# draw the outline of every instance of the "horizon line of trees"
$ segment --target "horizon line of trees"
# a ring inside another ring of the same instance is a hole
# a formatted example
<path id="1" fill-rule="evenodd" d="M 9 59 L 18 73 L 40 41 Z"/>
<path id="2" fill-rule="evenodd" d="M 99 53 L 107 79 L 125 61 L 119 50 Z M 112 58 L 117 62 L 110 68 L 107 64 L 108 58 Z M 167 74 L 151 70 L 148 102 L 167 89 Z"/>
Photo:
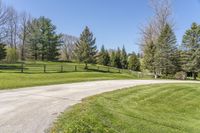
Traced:
<path id="1" fill-rule="evenodd" d="M 87 64 L 96 64 L 96 63 L 101 65 L 114 67 L 124 69 L 128 69 L 136 71 L 139 71 L 140 69 L 140 63 L 139 59 L 135 53 L 134 52 L 131 54 L 127 54 L 127 53 L 124 46 L 123 47 L 121 50 L 118 46 L 117 50 L 110 49 L 110 50 L 105 49 L 104 45 L 103 44 L 99 52 L 97 49 L 96 42 L 96 38 L 94 38 L 93 34 L 90 30 L 89 27 L 86 26 L 84 30 L 80 36 L 79 40 L 76 42 L 75 43 L 74 55 L 78 62 L 80 62 L 85 63 L 85 67 L 87 70 Z"/>
<path id="2" fill-rule="evenodd" d="M 61 35 L 56 33 L 56 26 L 52 24 L 51 20 L 47 18 L 42 16 L 38 18 L 34 18 L 26 12 L 19 13 L 11 6 L 7 6 L 0 0 L 0 60 L 5 59 L 8 63 L 12 63 L 17 61 L 19 60 L 23 61 L 27 59 L 42 60 L 56 60 L 58 55 L 59 55 L 59 48 L 62 44 L 61 37 Z"/>
<path id="3" fill-rule="evenodd" d="M 126 52 L 125 47 L 121 49 L 119 48 L 116 50 L 106 50 L 103 45 L 100 51 L 97 50 L 96 40 L 93 36 L 93 34 L 87 25 L 81 34 L 79 38 L 72 36 L 64 34 L 57 34 L 56 27 L 49 18 L 42 16 L 38 18 L 34 18 L 29 14 L 25 12 L 19 14 L 13 7 L 4 5 L 1 0 L 0 1 L 0 60 L 4 60 L 8 63 L 14 63 L 18 61 L 34 60 L 45 61 L 56 61 L 61 60 L 70 61 L 74 60 L 78 62 L 85 63 L 87 68 L 88 63 L 96 64 L 97 63 L 103 65 L 109 66 L 126 69 L 129 68 L 135 70 L 139 70 L 140 66 L 139 60 L 135 54 L 130 54 L 130 59 Z M 132 64 L 136 61 L 137 67 Z"/>
<path id="4" fill-rule="evenodd" d="M 188 74 L 192 75 L 193 79 L 196 79 L 200 70 L 200 25 L 196 23 L 193 23 L 190 29 L 186 30 L 182 40 L 182 43 L 179 47 L 177 44 L 176 36 L 174 32 L 174 24 L 172 18 L 172 12 L 171 7 L 170 0 L 151 0 L 151 4 L 154 14 L 153 18 L 151 18 L 147 25 L 141 28 L 141 41 L 140 45 L 143 53 L 143 65 L 145 69 L 147 69 L 155 75 L 155 78 L 162 77 L 176 76 L 181 79 L 185 79 Z"/>
<path id="5" fill-rule="evenodd" d="M 196 79 L 198 74 L 200 71 L 200 25 L 194 22 L 191 27 L 184 34 L 181 45 L 177 45 L 177 40 L 174 31 L 174 23 L 172 17 L 172 13 L 170 0 L 150 0 L 154 15 L 146 25 L 140 28 L 141 32 L 141 38 L 140 42 L 141 52 L 140 56 L 136 55 L 134 52 L 129 54 L 126 51 L 124 46 L 115 50 L 109 49 L 111 50 L 105 49 L 104 44 L 98 52 L 96 43 L 96 39 L 90 29 L 86 26 L 79 38 L 63 34 L 57 34 L 56 27 L 49 18 L 44 17 L 34 18 L 30 17 L 26 12 L 19 15 L 13 7 L 6 7 L 0 0 L 0 60 L 6 59 L 5 60 L 10 63 L 20 60 L 22 61 L 29 60 L 56 61 L 60 60 L 81 62 L 79 63 L 85 63 L 86 70 L 88 64 L 97 64 L 125 69 L 135 70 L 133 71 L 147 70 L 154 74 L 155 78 L 161 77 L 165 77 L 165 78 L 177 76 L 181 79 L 185 78 L 187 74 L 192 75 L 193 79 Z"/>

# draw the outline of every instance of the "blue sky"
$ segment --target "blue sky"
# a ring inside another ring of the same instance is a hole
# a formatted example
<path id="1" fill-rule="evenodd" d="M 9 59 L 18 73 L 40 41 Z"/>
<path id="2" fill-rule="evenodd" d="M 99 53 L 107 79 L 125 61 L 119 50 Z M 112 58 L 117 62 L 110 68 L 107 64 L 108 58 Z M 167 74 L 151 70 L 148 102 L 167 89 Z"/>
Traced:
<path id="1" fill-rule="evenodd" d="M 3 2 L 14 7 L 20 12 L 25 11 L 29 13 L 34 17 L 45 16 L 50 18 L 57 27 L 57 33 L 64 33 L 76 36 L 79 36 L 83 29 L 86 25 L 90 27 L 94 34 L 97 39 L 97 44 L 99 48 L 103 43 L 106 48 L 114 48 L 125 46 L 128 52 L 136 51 L 137 53 L 139 50 L 138 43 L 140 35 L 139 32 L 139 27 L 147 22 L 148 18 L 150 18 L 152 14 L 151 8 L 149 8 L 149 4 L 148 0 L 3 0 Z M 175 24 L 175 31 L 179 45 L 185 30 L 189 28 L 192 22 L 200 23 L 200 0 L 172 0 L 173 8 L 173 12 Z"/>

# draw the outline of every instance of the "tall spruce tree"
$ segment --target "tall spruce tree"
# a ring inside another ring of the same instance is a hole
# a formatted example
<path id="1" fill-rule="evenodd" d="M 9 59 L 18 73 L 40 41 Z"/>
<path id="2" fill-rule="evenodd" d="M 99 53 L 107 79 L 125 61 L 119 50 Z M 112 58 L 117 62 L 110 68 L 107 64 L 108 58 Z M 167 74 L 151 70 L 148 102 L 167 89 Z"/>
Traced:
<path id="1" fill-rule="evenodd" d="M 196 81 L 197 73 L 200 72 L 200 25 L 193 23 L 190 29 L 186 31 L 185 36 L 184 34 L 182 44 L 183 56 L 181 57 L 184 57 L 183 69 L 187 72 L 191 72 L 194 78 Z"/>
<path id="2" fill-rule="evenodd" d="M 175 73 L 177 70 L 177 61 L 178 63 L 177 56 L 177 50 L 176 41 L 176 37 L 170 25 L 168 24 L 166 24 L 164 28 L 161 32 L 160 36 L 159 36 L 157 45 L 156 46 L 155 60 L 154 64 L 155 68 L 155 71 L 157 75 L 163 75 L 163 74 L 167 76 L 170 74 L 175 74 Z"/>
<path id="3" fill-rule="evenodd" d="M 36 60 L 45 60 L 52 61 L 57 60 L 57 58 L 59 55 L 59 47 L 61 44 L 61 35 L 57 35 L 55 31 L 56 31 L 56 26 L 53 25 L 50 19 L 43 17 L 41 17 L 37 19 L 34 19 L 30 25 L 30 31 L 27 37 L 27 39 L 29 43 L 29 50 L 31 54 L 34 58 Z"/>
<path id="4" fill-rule="evenodd" d="M 121 53 L 121 66 L 123 69 L 127 69 L 128 65 L 128 63 L 127 59 L 128 59 L 126 50 L 124 46 L 123 47 Z"/>
<path id="5" fill-rule="evenodd" d="M 40 51 L 39 53 L 40 46 L 39 42 L 41 35 L 41 34 L 39 30 L 39 24 L 37 20 L 38 19 L 34 19 L 31 23 L 28 24 L 28 28 L 29 32 L 28 32 L 27 36 L 26 40 L 27 39 L 28 58 L 30 59 L 30 58 L 35 60 L 39 60 L 39 57 L 40 53 L 39 55 Z"/>
<path id="6" fill-rule="evenodd" d="M 87 64 L 90 63 L 95 63 L 96 61 L 96 57 L 95 57 L 97 53 L 97 46 L 95 44 L 96 40 L 97 39 L 93 37 L 93 34 L 87 26 L 86 26 L 84 30 L 80 36 L 79 40 L 76 44 L 76 46 L 75 53 L 77 58 L 79 62 L 81 62 L 85 63 L 85 67 L 87 70 Z"/>
<path id="7" fill-rule="evenodd" d="M 6 48 L 5 47 L 6 45 L 2 43 L 0 43 L 0 60 L 5 59 L 6 55 Z"/>

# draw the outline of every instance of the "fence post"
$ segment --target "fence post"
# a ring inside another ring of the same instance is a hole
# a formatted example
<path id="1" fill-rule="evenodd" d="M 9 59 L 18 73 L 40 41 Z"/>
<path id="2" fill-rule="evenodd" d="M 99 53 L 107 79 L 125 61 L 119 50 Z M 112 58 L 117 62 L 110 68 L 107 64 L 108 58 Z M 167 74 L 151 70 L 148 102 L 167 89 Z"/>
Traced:
<path id="1" fill-rule="evenodd" d="M 63 65 L 61 65 L 61 74 L 63 71 Z"/>
<path id="2" fill-rule="evenodd" d="M 25 72 L 24 71 L 24 64 L 22 62 L 21 67 L 21 73 Z"/>
<path id="3" fill-rule="evenodd" d="M 75 64 L 75 71 L 77 71 L 77 66 Z"/>
<path id="4" fill-rule="evenodd" d="M 46 64 L 44 64 L 44 73 L 46 73 Z"/>
<path id="5" fill-rule="evenodd" d="M 110 72 L 110 68 L 108 66 L 108 72 Z"/>

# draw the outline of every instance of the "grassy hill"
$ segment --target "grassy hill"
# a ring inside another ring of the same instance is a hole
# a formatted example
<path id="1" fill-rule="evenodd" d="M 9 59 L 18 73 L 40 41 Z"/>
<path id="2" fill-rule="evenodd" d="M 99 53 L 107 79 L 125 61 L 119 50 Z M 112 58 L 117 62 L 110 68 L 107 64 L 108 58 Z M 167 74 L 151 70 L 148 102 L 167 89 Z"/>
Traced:
<path id="1" fill-rule="evenodd" d="M 140 86 L 128 89 L 111 92 L 96 96 L 85 99 L 83 102 L 75 106 L 68 110 L 63 114 L 61 116 L 55 124 L 51 131 L 53 133 L 63 132 L 70 133 L 88 133 L 92 132 L 97 133 L 200 133 L 200 127 L 199 125 L 200 121 L 200 88 L 199 84 L 165 84 L 160 85 L 156 85 Z"/>
<path id="2" fill-rule="evenodd" d="M 138 77 L 138 73 L 136 72 L 131 72 L 127 70 L 122 70 L 105 66 L 93 65 L 88 65 L 88 70 L 84 69 L 84 64 L 69 63 L 47 62 L 26 62 L 23 66 L 23 73 L 21 73 L 22 69 L 22 64 L 19 63 L 15 64 L 1 64 L 0 67 L 0 90 L 4 89 L 8 89 L 24 87 L 32 86 L 45 85 L 57 84 L 68 83 L 85 81 L 100 80 L 122 79 L 129 79 L 148 78 L 146 77 Z"/>

